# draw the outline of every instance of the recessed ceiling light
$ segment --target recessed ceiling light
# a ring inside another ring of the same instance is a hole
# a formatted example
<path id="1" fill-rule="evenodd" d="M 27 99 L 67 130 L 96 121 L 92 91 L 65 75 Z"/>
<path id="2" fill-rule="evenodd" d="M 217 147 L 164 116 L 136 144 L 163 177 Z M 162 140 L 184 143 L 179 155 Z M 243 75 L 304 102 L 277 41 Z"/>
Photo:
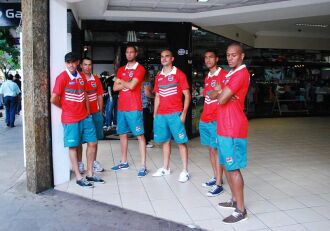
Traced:
<path id="1" fill-rule="evenodd" d="M 205 2 L 203 3 L 210 1 L 208 0 L 197 0 L 197 2 Z"/>
<path id="2" fill-rule="evenodd" d="M 311 27 L 318 27 L 325 28 L 329 26 L 326 24 L 316 24 L 302 23 L 297 23 L 296 26 L 300 26 Z"/>
<path id="3" fill-rule="evenodd" d="M 192 26 L 192 30 L 195 31 L 197 31 L 199 28 L 195 26 Z"/>

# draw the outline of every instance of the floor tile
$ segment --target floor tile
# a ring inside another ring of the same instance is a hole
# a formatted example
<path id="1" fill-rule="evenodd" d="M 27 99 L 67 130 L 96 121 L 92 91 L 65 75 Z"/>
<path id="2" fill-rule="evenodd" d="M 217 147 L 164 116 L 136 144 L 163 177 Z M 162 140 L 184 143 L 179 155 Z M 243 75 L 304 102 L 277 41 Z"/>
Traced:
<path id="1" fill-rule="evenodd" d="M 297 225 L 291 225 L 287 226 L 279 227 L 272 228 L 273 231 L 305 231 L 307 230 L 304 226 L 300 224 L 295 224 Z"/>
<path id="2" fill-rule="evenodd" d="M 302 223 L 320 221 L 325 220 L 325 217 L 322 216 L 315 212 L 313 209 L 309 208 L 301 208 L 303 209 L 299 209 L 289 210 L 285 211 L 288 215 L 295 219 L 297 222 Z"/>
<path id="3" fill-rule="evenodd" d="M 309 195 L 305 196 L 299 196 L 294 198 L 299 201 L 308 207 L 311 207 L 322 206 L 326 204 L 330 205 L 330 203 L 325 199 L 318 195 Z"/>
<path id="4" fill-rule="evenodd" d="M 252 214 L 248 214 L 248 219 L 245 221 L 235 224 L 232 225 L 235 230 L 239 231 L 256 230 L 264 229 L 268 228 L 265 224 L 260 221 L 256 216 Z"/>
<path id="5" fill-rule="evenodd" d="M 287 210 L 300 208 L 304 208 L 306 206 L 296 200 L 292 198 L 287 198 L 283 199 L 273 199 L 269 201 L 281 210 Z"/>
<path id="6" fill-rule="evenodd" d="M 273 212 L 269 213 L 259 214 L 256 215 L 263 223 L 269 227 L 273 227 L 290 225 L 297 224 L 297 222 L 285 213 L 281 211 L 279 212 Z"/>
<path id="7" fill-rule="evenodd" d="M 326 218 L 330 220 L 330 204 L 327 204 L 327 205 L 316 207 L 311 208 L 317 213 Z"/>
<path id="8" fill-rule="evenodd" d="M 267 201 L 253 201 L 255 202 L 246 203 L 246 206 L 251 212 L 255 214 L 262 213 L 272 212 L 279 211 L 279 209 L 275 206 L 269 202 Z"/>
<path id="9" fill-rule="evenodd" d="M 223 224 L 222 219 L 212 219 L 210 220 L 199 220 L 194 223 L 199 227 L 203 229 L 209 230 L 220 231 L 232 231 L 236 230 L 232 227 L 232 225 Z"/>
<path id="10" fill-rule="evenodd" d="M 328 220 L 326 221 L 314 222 L 308 223 L 304 223 L 302 224 L 307 230 L 312 231 L 329 231 L 330 223 L 330 221 Z"/>
<path id="11" fill-rule="evenodd" d="M 192 219 L 193 221 L 202 220 L 207 220 L 219 218 L 218 219 L 224 218 L 218 213 L 218 211 L 211 206 L 206 206 L 208 207 L 203 207 L 191 208 L 187 210 L 187 212 Z"/>

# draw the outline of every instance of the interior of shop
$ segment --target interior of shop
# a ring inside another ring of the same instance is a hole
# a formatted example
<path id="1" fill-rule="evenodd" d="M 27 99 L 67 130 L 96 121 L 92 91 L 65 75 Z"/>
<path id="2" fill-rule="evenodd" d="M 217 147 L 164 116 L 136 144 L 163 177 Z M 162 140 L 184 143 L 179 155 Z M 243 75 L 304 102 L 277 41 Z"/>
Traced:
<path id="1" fill-rule="evenodd" d="M 87 20 L 82 22 L 81 39 L 83 45 L 79 48 L 82 55 L 91 57 L 94 61 L 93 71 L 97 74 L 105 72 L 113 75 L 117 68 L 125 63 L 125 57 L 124 50 L 127 43 L 132 43 L 137 45 L 139 49 L 138 61 L 149 71 L 152 80 L 161 69 L 160 60 L 160 51 L 164 48 L 171 48 L 175 53 L 175 65 L 185 71 L 191 85 L 192 99 L 191 115 L 187 124 L 190 136 L 198 136 L 198 123 L 203 104 L 202 94 L 204 77 L 208 70 L 203 63 L 203 54 L 206 49 L 215 49 L 220 57 L 219 66 L 228 70 L 225 53 L 226 48 L 233 40 L 197 27 L 190 23 L 142 22 L 112 22 Z M 255 48 L 244 45 L 246 57 L 245 62 L 251 74 L 251 83 L 247 98 L 245 111 L 249 118 L 260 117 L 297 116 L 330 115 L 330 51 L 310 50 L 276 49 Z"/>

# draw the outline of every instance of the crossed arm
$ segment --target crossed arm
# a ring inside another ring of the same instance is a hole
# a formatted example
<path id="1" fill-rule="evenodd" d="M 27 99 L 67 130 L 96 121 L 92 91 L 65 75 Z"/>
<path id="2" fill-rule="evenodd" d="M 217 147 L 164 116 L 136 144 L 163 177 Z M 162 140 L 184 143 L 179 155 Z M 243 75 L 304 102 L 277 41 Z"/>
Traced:
<path id="1" fill-rule="evenodd" d="M 114 83 L 113 90 L 115 91 L 119 91 L 125 88 L 132 90 L 136 87 L 139 81 L 137 78 L 133 78 L 133 79 L 129 81 L 125 81 L 121 79 L 116 79 Z"/>

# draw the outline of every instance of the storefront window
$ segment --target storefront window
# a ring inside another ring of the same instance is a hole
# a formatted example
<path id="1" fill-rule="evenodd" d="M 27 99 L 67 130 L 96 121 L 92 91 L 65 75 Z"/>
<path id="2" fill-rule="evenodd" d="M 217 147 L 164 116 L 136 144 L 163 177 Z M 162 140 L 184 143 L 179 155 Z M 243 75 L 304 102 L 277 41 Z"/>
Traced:
<path id="1" fill-rule="evenodd" d="M 245 55 L 245 62 L 251 75 L 250 89 L 247 95 L 245 111 L 248 117 L 282 116 L 293 115 L 309 115 L 330 114 L 330 51 L 295 50 L 273 49 L 259 49 L 250 47 L 244 45 Z M 198 123 L 203 107 L 203 99 L 202 94 L 204 77 L 208 71 L 204 64 L 203 56 L 206 49 L 210 49 L 214 50 L 218 53 L 220 60 L 218 65 L 228 71 L 229 69 L 226 60 L 226 47 L 234 41 L 201 29 L 192 31 L 192 58 L 193 62 L 192 79 L 192 108 L 193 133 L 198 134 Z"/>

